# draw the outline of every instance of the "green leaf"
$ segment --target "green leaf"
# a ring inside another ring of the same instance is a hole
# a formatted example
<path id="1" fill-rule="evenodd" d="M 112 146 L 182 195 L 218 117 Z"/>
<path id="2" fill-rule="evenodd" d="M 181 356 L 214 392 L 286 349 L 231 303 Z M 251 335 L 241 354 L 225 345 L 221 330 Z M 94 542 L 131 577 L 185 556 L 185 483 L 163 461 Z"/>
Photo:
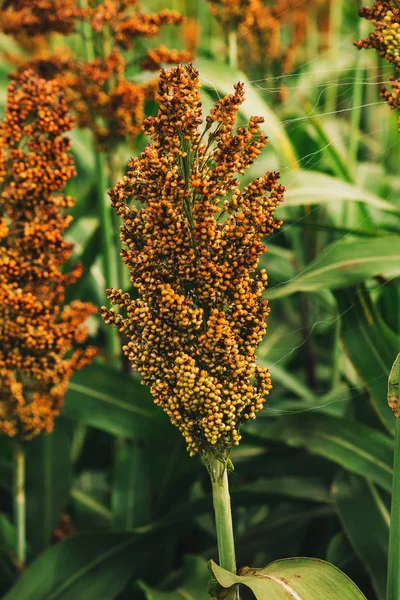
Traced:
<path id="1" fill-rule="evenodd" d="M 352 546 L 365 565 L 372 579 L 376 591 L 380 600 L 385 600 L 386 594 L 386 580 L 390 517 L 387 509 L 374 485 L 366 480 L 343 472 L 335 481 L 332 488 L 332 495 L 336 503 L 342 524 Z"/>
<path id="2" fill-rule="evenodd" d="M 302 170 L 288 172 L 283 178 L 283 182 L 288 188 L 285 194 L 285 198 L 284 207 L 318 204 L 326 204 L 330 202 L 346 201 L 351 202 L 362 202 L 371 206 L 382 210 L 396 213 L 400 212 L 398 207 L 370 192 L 338 178 L 332 177 L 322 173 Z"/>
<path id="3" fill-rule="evenodd" d="M 97 600 L 101 598 L 112 600 L 123 590 L 131 577 L 137 560 L 144 549 L 145 540 L 140 537 L 129 534 L 108 533 L 106 534 L 88 534 L 80 535 L 59 543 L 47 550 L 36 559 L 23 574 L 9 592 L 4 596 L 2 600 L 74 600 L 81 598 L 87 600 Z"/>
<path id="4" fill-rule="evenodd" d="M 375 410 L 382 422 L 389 431 L 394 432 L 395 420 L 387 402 L 387 382 L 393 362 L 398 350 L 398 341 L 396 335 L 392 333 L 382 320 L 368 293 L 362 287 L 336 292 L 335 295 L 341 315 L 341 330 L 340 334 L 343 341 L 346 352 L 365 385 Z"/>
<path id="5" fill-rule="evenodd" d="M 258 495 L 264 496 L 266 500 L 271 496 L 279 496 L 287 498 L 293 498 L 315 502 L 322 502 L 329 503 L 329 494 L 326 487 L 319 478 L 282 476 L 280 477 L 262 478 L 256 481 L 235 489 L 231 491 L 232 496 L 239 501 L 252 498 L 256 499 Z"/>
<path id="6" fill-rule="evenodd" d="M 184 559 L 184 576 L 179 584 L 174 591 L 158 591 L 148 586 L 143 582 L 139 582 L 139 586 L 145 593 L 146 600 L 211 600 L 207 591 L 209 576 L 209 572 L 207 566 L 207 561 L 200 557 L 196 556 L 186 556 Z"/>
<path id="7" fill-rule="evenodd" d="M 328 415 L 303 413 L 280 419 L 268 428 L 263 419 L 248 425 L 245 430 L 259 438 L 272 439 L 285 443 L 290 446 L 306 448 L 309 452 L 319 455 L 340 465 L 350 472 L 364 476 L 379 484 L 384 489 L 390 493 L 392 484 L 393 442 L 391 438 L 363 424 L 340 417 L 335 417 Z"/>
<path id="8" fill-rule="evenodd" d="M 238 584 L 244 585 L 252 590 L 257 600 L 366 600 L 364 595 L 348 577 L 334 566 L 324 561 L 310 558 L 293 558 L 275 561 L 265 568 L 260 569 L 242 568 L 239 575 L 228 572 L 211 561 L 211 568 L 219 584 L 225 588 L 231 588 Z"/>
<path id="9" fill-rule="evenodd" d="M 395 235 L 382 238 L 376 238 L 372 244 L 370 240 L 347 241 L 343 240 L 331 244 L 310 264 L 301 273 L 285 284 L 275 286 L 267 290 L 266 296 L 270 299 L 275 299 L 301 291 L 315 291 L 323 289 L 332 289 L 349 286 L 379 275 L 389 278 L 400 276 L 400 236 Z"/>
<path id="10" fill-rule="evenodd" d="M 196 59 L 195 66 L 199 69 L 202 83 L 206 88 L 214 89 L 225 95 L 231 94 L 233 90 L 233 84 L 238 81 L 244 82 L 245 86 L 246 102 L 240 107 L 240 112 L 248 119 L 252 116 L 256 115 L 265 117 L 265 124 L 261 126 L 262 131 L 270 138 L 273 150 L 286 165 L 294 168 L 298 168 L 298 159 L 294 148 L 290 139 L 287 134 L 283 125 L 274 112 L 266 103 L 262 95 L 258 93 L 248 80 L 244 73 L 225 64 L 205 59 Z"/>
<path id="11" fill-rule="evenodd" d="M 114 480 L 112 490 L 112 507 L 115 527 L 119 530 L 130 530 L 150 521 L 150 508 L 149 485 L 146 458 L 146 453 L 150 452 L 149 447 L 135 441 L 127 439 L 121 439 L 117 441 L 116 458 L 114 465 Z"/>
<path id="12" fill-rule="evenodd" d="M 147 389 L 139 383 L 137 379 L 120 373 L 112 368 L 96 363 L 86 367 L 72 378 L 65 400 L 63 415 L 75 419 L 113 435 L 129 437 L 135 439 L 147 439 L 160 435 L 160 430 L 167 422 L 162 410 L 155 406 Z"/>
<path id="13" fill-rule="evenodd" d="M 27 516 L 27 536 L 30 547 L 34 554 L 38 554 L 48 546 L 52 538 L 53 531 L 68 501 L 70 490 L 72 474 L 71 453 L 71 443 L 72 431 L 71 422 L 63 418 L 58 418 L 55 422 L 54 432 L 48 435 L 42 435 L 31 441 L 26 456 L 26 494 Z"/>

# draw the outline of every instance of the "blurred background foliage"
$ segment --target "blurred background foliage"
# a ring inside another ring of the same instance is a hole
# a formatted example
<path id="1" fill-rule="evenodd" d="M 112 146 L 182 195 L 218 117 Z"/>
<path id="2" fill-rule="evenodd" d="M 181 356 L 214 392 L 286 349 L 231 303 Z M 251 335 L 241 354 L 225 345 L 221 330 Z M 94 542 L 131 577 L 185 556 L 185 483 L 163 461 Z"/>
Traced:
<path id="1" fill-rule="evenodd" d="M 167 5 L 188 17 L 184 25 L 165 27 L 156 42 L 195 53 L 203 84 L 204 107 L 231 90 L 234 81 L 245 81 L 247 100 L 239 118 L 263 114 L 270 145 L 247 177 L 251 178 L 269 169 L 278 170 L 288 188 L 286 200 L 278 215 L 285 225 L 268 240 L 268 252 L 262 261 L 271 279 L 266 295 L 272 307 L 268 333 L 259 350 L 259 361 L 270 368 L 275 390 L 255 422 L 243 427 L 243 443 L 231 454 L 235 469 L 230 478 L 239 565 L 262 566 L 277 558 L 302 555 L 327 559 L 351 576 L 370 600 L 384 600 L 388 540 L 394 421 L 386 402 L 387 376 L 400 345 L 400 175 L 398 171 L 400 148 L 396 117 L 379 98 L 380 83 L 388 80 L 392 70 L 373 52 L 358 52 L 351 43 L 368 33 L 370 25 L 359 19 L 357 1 L 263 2 L 274 9 L 278 25 L 257 20 L 234 30 L 214 17 L 206 0 L 176 0 Z M 144 599 L 206 598 L 207 559 L 217 558 L 210 491 L 206 472 L 198 458 L 189 458 L 181 439 L 135 375 L 122 370 L 105 354 L 72 378 L 62 415 L 56 422 L 54 433 L 31 441 L 27 454 L 27 527 L 29 566 L 21 576 L 16 570 L 12 506 L 11 441 L 0 438 L 0 592 L 7 600 Z M 100 306 L 105 303 L 104 248 L 99 211 L 99 161 L 89 132 L 75 129 L 71 138 L 78 174 L 66 190 L 77 199 L 68 238 L 76 243 L 75 258 L 85 264 L 85 277 L 70 290 L 68 301 L 76 297 Z M 9 59 L 23 50 L 8 36 L 0 36 L 0 113 L 4 112 L 8 75 L 15 67 Z M 139 69 L 137 55 L 154 40 L 140 40 L 140 45 L 126 51 L 128 80 L 138 82 L 150 80 L 155 74 Z M 69 36 L 53 35 L 48 43 L 54 51 L 67 45 L 77 57 L 85 51 L 82 31 Z M 122 170 L 130 156 L 143 150 L 147 139 L 141 134 L 113 150 Z M 106 330 L 98 317 L 90 324 L 95 344 L 107 349 Z M 147 0 L 144 12 L 167 8 L 162 0 Z M 156 102 L 146 99 L 145 114 L 155 114 Z"/>

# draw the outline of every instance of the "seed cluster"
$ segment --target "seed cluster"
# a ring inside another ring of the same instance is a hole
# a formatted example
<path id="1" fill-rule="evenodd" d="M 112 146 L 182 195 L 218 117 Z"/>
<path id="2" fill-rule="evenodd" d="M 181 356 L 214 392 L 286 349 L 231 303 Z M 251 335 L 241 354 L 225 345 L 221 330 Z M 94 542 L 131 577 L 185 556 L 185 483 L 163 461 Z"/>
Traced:
<path id="1" fill-rule="evenodd" d="M 225 32 L 236 30 L 237 34 L 239 57 L 239 63 L 246 72 L 263 73 L 267 76 L 275 73 L 279 75 L 292 69 L 294 65 L 297 52 L 306 39 L 309 17 L 318 19 L 327 12 L 322 0 L 309 0 L 306 5 L 295 0 L 278 0 L 268 4 L 261 0 L 209 0 L 210 9 L 212 13 L 220 22 Z"/>
<path id="2" fill-rule="evenodd" d="M 127 78 L 128 62 L 132 62 L 132 51 L 140 38 L 155 38 L 160 32 L 161 28 L 170 25 L 181 25 L 184 19 L 178 12 L 166 9 L 156 13 L 143 13 L 137 0 L 90 0 L 86 9 L 80 9 L 77 0 L 36 0 L 32 3 L 24 0 L 7 3 L 7 8 L 0 10 L 0 30 L 15 36 L 22 48 L 26 48 L 26 36 L 21 38 L 21 32 L 28 33 L 37 44 L 37 50 L 30 49 L 30 55 L 34 58 L 19 64 L 19 70 L 32 69 L 42 78 L 55 79 L 64 91 L 69 108 L 74 112 L 78 127 L 88 128 L 93 131 L 98 149 L 112 152 L 123 139 L 130 139 L 139 133 L 144 119 L 144 105 L 148 92 L 152 98 L 152 85 L 133 83 Z M 80 21 L 86 21 L 92 30 L 97 56 L 92 60 L 81 60 L 65 50 L 49 56 L 50 50 L 43 47 L 44 34 L 49 32 L 72 33 Z M 134 61 L 141 70 L 159 71 L 161 64 L 187 63 L 194 57 L 186 50 L 175 50 L 160 46 L 139 52 Z"/>
<path id="3" fill-rule="evenodd" d="M 75 266 L 69 273 L 61 270 L 71 255 L 72 245 L 63 240 L 62 234 L 72 220 L 65 211 L 74 205 L 73 199 L 63 194 L 62 190 L 69 179 L 76 174 L 69 152 L 70 141 L 62 135 L 71 128 L 73 123 L 59 89 L 55 84 L 39 78 L 32 72 L 27 71 L 14 78 L 8 89 L 8 99 L 4 121 L 0 125 L 0 383 L 1 387 L 0 408 L 0 432 L 26 440 L 53 429 L 53 419 L 59 414 L 70 376 L 93 358 L 96 349 L 81 347 L 87 336 L 87 330 L 83 323 L 95 310 L 94 306 L 77 301 L 63 307 L 65 288 L 81 276 L 81 266 Z"/>
<path id="4" fill-rule="evenodd" d="M 400 8 L 398 4 L 395 0 L 377 0 L 371 9 L 363 7 L 360 11 L 360 16 L 370 20 L 375 27 L 375 31 L 371 32 L 368 37 L 362 39 L 353 43 L 357 48 L 374 49 L 390 63 L 394 65 L 396 73 L 400 73 Z M 397 76 L 392 76 L 391 81 L 392 92 L 383 86 L 381 90 L 381 97 L 387 102 L 392 110 L 400 110 L 400 101 L 399 97 L 400 81 Z M 400 126 L 400 117 L 399 119 L 399 128 Z"/>
<path id="5" fill-rule="evenodd" d="M 261 297 L 268 281 L 265 271 L 255 272 L 261 255 L 265 250 L 261 239 L 280 226 L 281 222 L 274 219 L 274 212 L 283 199 L 284 186 L 279 185 L 279 174 L 270 172 L 240 190 L 237 175 L 243 173 L 259 155 L 268 140 L 259 132 L 262 118 L 252 117 L 247 126 L 234 131 L 237 111 L 244 100 L 243 84 L 235 84 L 233 93 L 221 99 L 206 118 L 202 133 L 199 127 L 203 121 L 198 71 L 189 65 L 161 71 L 158 95 L 160 105 L 157 116 L 146 119 L 144 129 L 152 140 L 140 157 L 131 159 L 128 174 L 110 193 L 113 206 L 122 220 L 121 237 L 124 247 L 122 257 L 129 269 L 132 283 L 139 296 L 137 300 L 121 290 L 106 290 L 110 301 L 122 311 L 102 307 L 102 315 L 106 323 L 115 325 L 128 341 L 122 349 L 150 389 L 156 404 L 161 406 L 184 436 L 190 453 L 204 452 L 211 447 L 223 455 L 240 440 L 239 425 L 248 419 L 254 419 L 271 387 L 269 371 L 256 365 L 255 351 L 265 333 L 268 302 Z"/>
<path id="6" fill-rule="evenodd" d="M 83 17 L 84 12 L 79 6 L 78 0 L 5 0 L 0 7 L 0 28 L 4 33 L 19 36 L 23 33 L 29 36 L 42 35 L 52 32 L 56 32 L 68 35 L 74 31 L 78 20 Z"/>

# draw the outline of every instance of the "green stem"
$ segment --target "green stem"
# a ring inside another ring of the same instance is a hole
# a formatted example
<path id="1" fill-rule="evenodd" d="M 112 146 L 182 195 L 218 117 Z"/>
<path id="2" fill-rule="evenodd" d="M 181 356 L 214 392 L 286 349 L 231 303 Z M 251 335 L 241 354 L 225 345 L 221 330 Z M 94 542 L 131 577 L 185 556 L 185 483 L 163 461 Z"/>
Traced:
<path id="1" fill-rule="evenodd" d="M 387 584 L 387 593 L 386 600 L 398 600 L 400 597 L 400 418 L 396 418 L 395 442 L 394 455 L 394 468 L 392 494 L 389 549 L 388 573 Z"/>
<path id="2" fill-rule="evenodd" d="M 232 68 L 237 69 L 238 65 L 238 56 L 237 37 L 237 33 L 235 29 L 234 29 L 229 32 L 228 37 L 228 63 Z"/>
<path id="3" fill-rule="evenodd" d="M 208 465 L 212 487 L 213 504 L 214 508 L 218 547 L 219 559 L 219 563 L 221 567 L 231 572 L 236 573 L 236 563 L 234 541 L 232 518 L 228 479 L 226 461 L 223 462 L 210 453 Z M 234 590 L 225 598 L 228 600 L 234 600 L 238 599 L 238 590 Z"/>
<path id="4" fill-rule="evenodd" d="M 343 0 L 331 0 L 330 11 L 330 29 L 329 54 L 332 64 L 336 64 L 337 60 L 338 47 L 340 43 L 343 14 Z M 333 74 L 335 76 L 330 79 L 330 85 L 327 90 L 326 101 L 326 112 L 336 111 L 338 90 L 337 81 L 337 75 Z"/>
<path id="5" fill-rule="evenodd" d="M 107 193 L 109 187 L 108 183 L 106 158 L 103 152 L 95 151 L 97 190 L 102 241 L 102 252 L 103 272 L 105 283 L 107 289 L 118 287 L 117 270 L 117 261 L 116 250 L 113 237 L 113 224 L 110 203 Z M 107 327 L 107 353 L 109 360 L 113 362 L 119 354 L 119 344 L 117 331 L 111 327 Z"/>
<path id="6" fill-rule="evenodd" d="M 14 517 L 17 536 L 17 544 L 16 548 L 17 558 L 17 567 L 22 570 L 26 561 L 26 509 L 25 486 L 25 453 L 24 448 L 21 443 L 17 443 L 14 452 Z"/>

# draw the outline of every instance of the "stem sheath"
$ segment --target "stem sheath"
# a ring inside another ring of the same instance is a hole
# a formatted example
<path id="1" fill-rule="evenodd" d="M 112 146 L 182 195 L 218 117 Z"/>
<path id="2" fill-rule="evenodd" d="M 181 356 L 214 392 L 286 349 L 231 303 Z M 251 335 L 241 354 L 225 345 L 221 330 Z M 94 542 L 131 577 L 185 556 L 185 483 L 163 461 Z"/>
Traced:
<path id="1" fill-rule="evenodd" d="M 219 559 L 219 563 L 221 567 L 231 572 L 236 573 L 236 563 L 234 541 L 232 518 L 228 479 L 226 463 L 221 461 L 210 454 L 209 459 L 209 470 L 211 481 L 217 536 Z M 227 600 L 236 600 L 239 598 L 237 588 L 227 596 Z"/>
<path id="2" fill-rule="evenodd" d="M 25 485 L 25 452 L 22 444 L 17 443 L 14 452 L 14 517 L 17 536 L 17 548 L 16 546 L 18 567 L 21 571 L 26 563 L 26 508 Z"/>

